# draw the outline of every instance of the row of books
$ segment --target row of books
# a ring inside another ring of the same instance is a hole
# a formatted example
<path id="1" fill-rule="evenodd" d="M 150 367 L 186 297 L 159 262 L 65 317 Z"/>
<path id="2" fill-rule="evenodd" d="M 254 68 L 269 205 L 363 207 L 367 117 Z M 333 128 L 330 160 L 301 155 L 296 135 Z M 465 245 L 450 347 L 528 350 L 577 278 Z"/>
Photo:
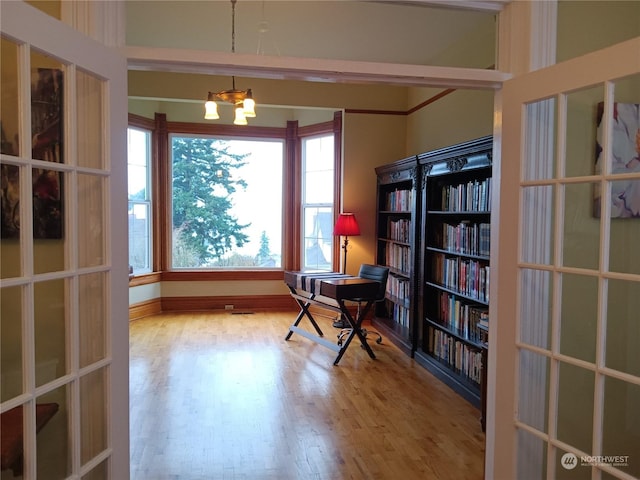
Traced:
<path id="1" fill-rule="evenodd" d="M 412 190 L 401 190 L 397 189 L 388 193 L 386 197 L 385 209 L 388 211 L 398 211 L 398 212 L 411 210 L 413 193 Z"/>
<path id="2" fill-rule="evenodd" d="M 442 237 L 436 238 L 436 243 L 439 247 L 450 251 L 464 254 L 489 256 L 490 252 L 490 223 L 478 223 L 462 222 L 456 225 L 442 223 Z"/>
<path id="3" fill-rule="evenodd" d="M 399 300 L 408 302 L 410 298 L 410 283 L 409 279 L 395 276 L 396 275 L 389 275 L 386 286 L 386 294 L 391 297 L 397 298 Z"/>
<path id="4" fill-rule="evenodd" d="M 475 180 L 455 185 L 451 185 L 443 187 L 442 192 L 442 209 L 446 211 L 490 211 L 491 201 L 491 178 L 487 178 L 483 180 Z"/>
<path id="5" fill-rule="evenodd" d="M 409 328 L 410 314 L 410 310 L 403 305 L 387 301 L 387 307 L 393 321 L 399 325 L 405 328 Z"/>
<path id="6" fill-rule="evenodd" d="M 488 308 L 480 306 L 470 305 L 461 301 L 459 298 L 446 292 L 440 292 L 439 299 L 439 314 L 438 323 L 468 340 L 480 343 L 486 341 L 483 328 L 480 326 L 484 324 L 488 330 L 489 313 Z"/>
<path id="7" fill-rule="evenodd" d="M 387 229 L 387 238 L 397 241 L 406 243 L 410 243 L 410 237 L 411 221 L 407 219 L 402 219 L 395 221 L 389 221 Z"/>
<path id="8" fill-rule="evenodd" d="M 429 351 L 434 357 L 442 361 L 457 372 L 475 383 L 480 384 L 481 380 L 482 364 L 482 355 L 480 351 L 471 347 L 448 334 L 440 330 L 433 328 L 429 328 L 428 345 Z"/>
<path id="9" fill-rule="evenodd" d="M 490 266 L 485 262 L 457 257 L 448 257 L 441 253 L 434 253 L 432 256 L 432 277 L 435 282 L 469 297 L 477 299 L 483 302 L 489 302 Z"/>
<path id="10" fill-rule="evenodd" d="M 411 257 L 411 251 L 410 247 L 396 244 L 387 244 L 385 254 L 385 264 L 394 269 L 403 272 L 410 272 L 411 268 L 410 255 Z"/>

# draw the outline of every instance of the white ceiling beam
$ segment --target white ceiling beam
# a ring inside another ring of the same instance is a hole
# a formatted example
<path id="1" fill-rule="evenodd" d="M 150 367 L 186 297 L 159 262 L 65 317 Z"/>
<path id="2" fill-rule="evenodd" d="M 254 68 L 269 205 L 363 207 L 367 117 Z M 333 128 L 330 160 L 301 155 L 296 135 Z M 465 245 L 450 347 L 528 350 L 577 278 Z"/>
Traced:
<path id="1" fill-rule="evenodd" d="M 450 8 L 498 13 L 504 9 L 505 5 L 514 0 L 427 0 L 365 0 L 377 3 L 386 3 L 396 5 L 435 7 L 443 7 Z"/>
<path id="2" fill-rule="evenodd" d="M 415 87 L 497 89 L 512 75 L 493 70 L 452 67 L 431 66 L 307 58 L 274 56 L 166 48 L 132 47 L 122 47 L 122 53 L 127 57 L 130 70 L 160 71 L 217 75 L 239 75 L 247 77 L 334 83 L 363 83 Z"/>

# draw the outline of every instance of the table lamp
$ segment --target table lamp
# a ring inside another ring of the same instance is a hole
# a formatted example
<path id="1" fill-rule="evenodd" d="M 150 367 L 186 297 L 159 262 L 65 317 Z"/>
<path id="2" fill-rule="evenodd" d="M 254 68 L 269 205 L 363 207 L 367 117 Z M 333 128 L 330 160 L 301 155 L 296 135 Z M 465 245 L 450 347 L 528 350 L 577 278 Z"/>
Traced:
<path id="1" fill-rule="evenodd" d="M 344 250 L 342 273 L 346 273 L 347 257 L 347 248 L 349 240 L 348 239 L 349 236 L 356 236 L 360 235 L 360 230 L 355 215 L 352 213 L 341 213 L 338 218 L 333 231 L 334 236 L 344 236 L 344 241 L 341 248 Z"/>

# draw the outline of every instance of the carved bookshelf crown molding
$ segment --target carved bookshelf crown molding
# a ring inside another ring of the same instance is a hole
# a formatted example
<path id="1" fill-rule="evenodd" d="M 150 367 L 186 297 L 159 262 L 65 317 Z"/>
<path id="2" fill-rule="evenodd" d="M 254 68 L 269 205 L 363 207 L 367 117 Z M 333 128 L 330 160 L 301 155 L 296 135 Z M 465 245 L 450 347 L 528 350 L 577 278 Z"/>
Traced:
<path id="1" fill-rule="evenodd" d="M 413 167 L 410 171 L 410 174 L 409 174 L 412 180 L 412 183 L 414 187 L 418 184 L 418 169 L 417 167 Z"/>
<path id="2" fill-rule="evenodd" d="M 430 174 L 433 167 L 433 164 L 427 164 L 423 166 L 422 174 L 421 189 L 422 190 L 426 189 L 427 180 Z"/>
<path id="3" fill-rule="evenodd" d="M 467 163 L 467 157 L 457 157 L 446 161 L 448 162 L 447 163 L 447 168 L 452 172 L 456 172 L 461 170 Z"/>

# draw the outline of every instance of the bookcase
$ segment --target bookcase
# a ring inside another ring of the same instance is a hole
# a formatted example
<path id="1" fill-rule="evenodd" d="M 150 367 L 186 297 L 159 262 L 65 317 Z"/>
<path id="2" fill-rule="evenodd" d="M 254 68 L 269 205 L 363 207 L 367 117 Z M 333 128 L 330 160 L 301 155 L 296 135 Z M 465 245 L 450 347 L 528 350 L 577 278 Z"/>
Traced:
<path id="1" fill-rule="evenodd" d="M 422 303 L 418 310 L 421 321 L 417 331 L 415 359 L 468 400 L 482 409 L 481 421 L 484 422 L 484 390 L 486 374 L 486 354 L 489 329 L 490 249 L 490 230 L 492 175 L 492 136 L 418 155 L 418 161 L 424 187 L 421 203 L 420 237 L 421 291 Z"/>
<path id="2" fill-rule="evenodd" d="M 413 355 L 417 330 L 415 311 L 417 303 L 415 274 L 417 265 L 416 246 L 420 244 L 416 235 L 419 218 L 419 191 L 417 187 L 418 169 L 417 156 L 413 156 L 376 168 L 377 181 L 376 238 L 376 264 L 388 266 L 390 271 L 387 283 L 385 301 L 377 304 L 373 318 L 373 325 L 407 354 Z"/>

